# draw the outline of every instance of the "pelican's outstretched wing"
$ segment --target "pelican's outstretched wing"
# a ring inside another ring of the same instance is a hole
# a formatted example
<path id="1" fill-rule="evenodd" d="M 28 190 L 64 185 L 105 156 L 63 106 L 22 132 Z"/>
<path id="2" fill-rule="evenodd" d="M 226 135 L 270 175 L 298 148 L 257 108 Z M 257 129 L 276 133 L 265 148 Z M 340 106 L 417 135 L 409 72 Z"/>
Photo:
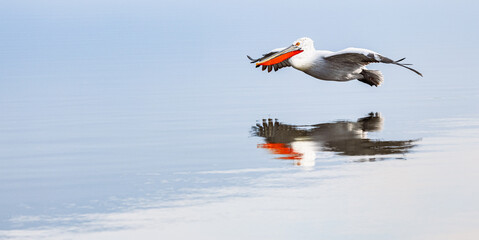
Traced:
<path id="1" fill-rule="evenodd" d="M 348 48 L 346 49 L 332 53 L 328 55 L 324 56 L 324 59 L 332 62 L 343 63 L 356 64 L 360 66 L 364 66 L 370 63 L 381 63 L 394 64 L 408 69 L 412 71 L 421 76 L 423 75 L 416 70 L 406 65 L 413 65 L 411 64 L 406 64 L 398 63 L 406 59 L 404 58 L 395 61 L 389 58 L 383 56 L 373 51 L 365 49 L 357 48 Z"/>
<path id="2" fill-rule="evenodd" d="M 271 72 L 273 68 L 276 71 L 282 68 L 291 66 L 290 61 L 289 63 L 289 58 L 303 51 L 294 50 L 292 51 L 290 50 L 291 46 L 287 48 L 278 48 L 273 50 L 268 53 L 264 54 L 261 58 L 255 59 L 254 59 L 249 56 L 247 56 L 251 61 L 251 63 L 256 63 L 256 67 L 262 66 L 262 70 L 265 71 L 264 70 L 268 69 L 268 72 Z"/>

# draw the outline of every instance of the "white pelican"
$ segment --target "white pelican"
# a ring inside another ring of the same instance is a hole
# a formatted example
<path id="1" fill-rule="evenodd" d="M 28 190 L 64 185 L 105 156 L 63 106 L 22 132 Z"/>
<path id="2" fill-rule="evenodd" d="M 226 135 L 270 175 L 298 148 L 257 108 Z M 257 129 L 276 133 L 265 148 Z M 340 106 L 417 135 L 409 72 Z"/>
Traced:
<path id="1" fill-rule="evenodd" d="M 315 49 L 312 38 L 303 37 L 293 42 L 291 46 L 284 48 L 275 49 L 259 58 L 255 59 L 248 56 L 252 63 L 256 63 L 256 67 L 262 66 L 262 70 L 268 69 L 268 72 L 290 66 L 318 79 L 332 81 L 348 81 L 356 79 L 371 86 L 379 86 L 383 81 L 383 76 L 381 72 L 377 70 L 367 70 L 365 66 L 371 63 L 385 63 L 398 65 L 412 71 L 421 76 L 423 75 L 416 70 L 405 65 L 412 65 L 398 63 L 405 59 L 404 58 L 394 61 L 375 52 L 367 49 L 355 48 L 349 48 L 336 52 Z"/>

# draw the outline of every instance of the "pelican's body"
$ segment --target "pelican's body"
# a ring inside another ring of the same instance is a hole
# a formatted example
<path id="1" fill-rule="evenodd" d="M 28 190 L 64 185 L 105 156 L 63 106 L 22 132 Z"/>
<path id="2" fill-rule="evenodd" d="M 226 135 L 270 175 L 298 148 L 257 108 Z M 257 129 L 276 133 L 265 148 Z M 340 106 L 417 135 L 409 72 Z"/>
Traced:
<path id="1" fill-rule="evenodd" d="M 379 86 L 383 81 L 383 77 L 381 72 L 376 70 L 369 70 L 364 67 L 370 63 L 392 63 L 406 68 L 422 76 L 422 74 L 404 64 L 398 63 L 404 59 L 394 61 L 375 52 L 370 50 L 358 48 L 349 48 L 336 52 L 317 50 L 314 47 L 313 41 L 309 38 L 300 38 L 293 43 L 290 47 L 272 50 L 271 52 L 258 59 L 253 59 L 248 56 L 252 63 L 256 63 L 256 67 L 262 66 L 263 70 L 268 69 L 269 73 L 273 68 L 276 71 L 281 68 L 290 66 L 318 79 L 332 81 L 347 81 L 356 79 L 372 86 Z"/>

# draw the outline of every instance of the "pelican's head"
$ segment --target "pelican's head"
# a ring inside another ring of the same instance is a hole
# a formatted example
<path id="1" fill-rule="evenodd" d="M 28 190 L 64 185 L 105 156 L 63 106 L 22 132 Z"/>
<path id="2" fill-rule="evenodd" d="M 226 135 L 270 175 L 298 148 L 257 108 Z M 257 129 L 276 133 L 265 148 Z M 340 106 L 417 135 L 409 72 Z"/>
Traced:
<path id="1" fill-rule="evenodd" d="M 293 42 L 292 46 L 296 47 L 300 52 L 301 50 L 300 54 L 293 56 L 289 59 L 290 64 L 295 68 L 299 70 L 304 71 L 308 70 L 312 65 L 313 61 L 311 61 L 311 57 L 312 55 L 315 51 L 314 44 L 313 40 L 307 37 L 302 37 L 304 38 L 300 38 Z"/>
<path id="2" fill-rule="evenodd" d="M 293 45 L 299 48 L 304 51 L 314 50 L 314 44 L 313 40 L 307 37 L 303 37 L 298 39 L 293 42 Z"/>

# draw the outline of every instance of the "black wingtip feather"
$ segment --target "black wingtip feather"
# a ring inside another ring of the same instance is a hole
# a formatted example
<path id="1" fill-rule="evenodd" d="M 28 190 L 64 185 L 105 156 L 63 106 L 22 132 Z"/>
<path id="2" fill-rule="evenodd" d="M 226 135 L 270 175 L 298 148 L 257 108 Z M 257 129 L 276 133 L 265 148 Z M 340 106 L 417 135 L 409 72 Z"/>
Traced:
<path id="1" fill-rule="evenodd" d="M 420 76 L 423 77 L 422 73 L 421 73 L 418 71 L 412 68 L 405 65 L 406 64 L 402 64 L 400 63 L 396 62 L 393 64 L 395 64 L 410 70 L 414 72 Z"/>
<path id="2" fill-rule="evenodd" d="M 399 63 L 400 62 L 406 59 L 407 58 L 402 58 L 398 60 L 393 62 L 395 64 L 408 69 L 414 72 L 420 76 L 423 77 L 422 73 L 421 73 L 418 71 L 410 67 L 407 67 L 413 64 Z"/>
<path id="3" fill-rule="evenodd" d="M 252 63 L 254 63 L 260 60 L 261 59 L 255 59 L 251 58 L 248 54 L 247 57 L 251 62 Z"/>

